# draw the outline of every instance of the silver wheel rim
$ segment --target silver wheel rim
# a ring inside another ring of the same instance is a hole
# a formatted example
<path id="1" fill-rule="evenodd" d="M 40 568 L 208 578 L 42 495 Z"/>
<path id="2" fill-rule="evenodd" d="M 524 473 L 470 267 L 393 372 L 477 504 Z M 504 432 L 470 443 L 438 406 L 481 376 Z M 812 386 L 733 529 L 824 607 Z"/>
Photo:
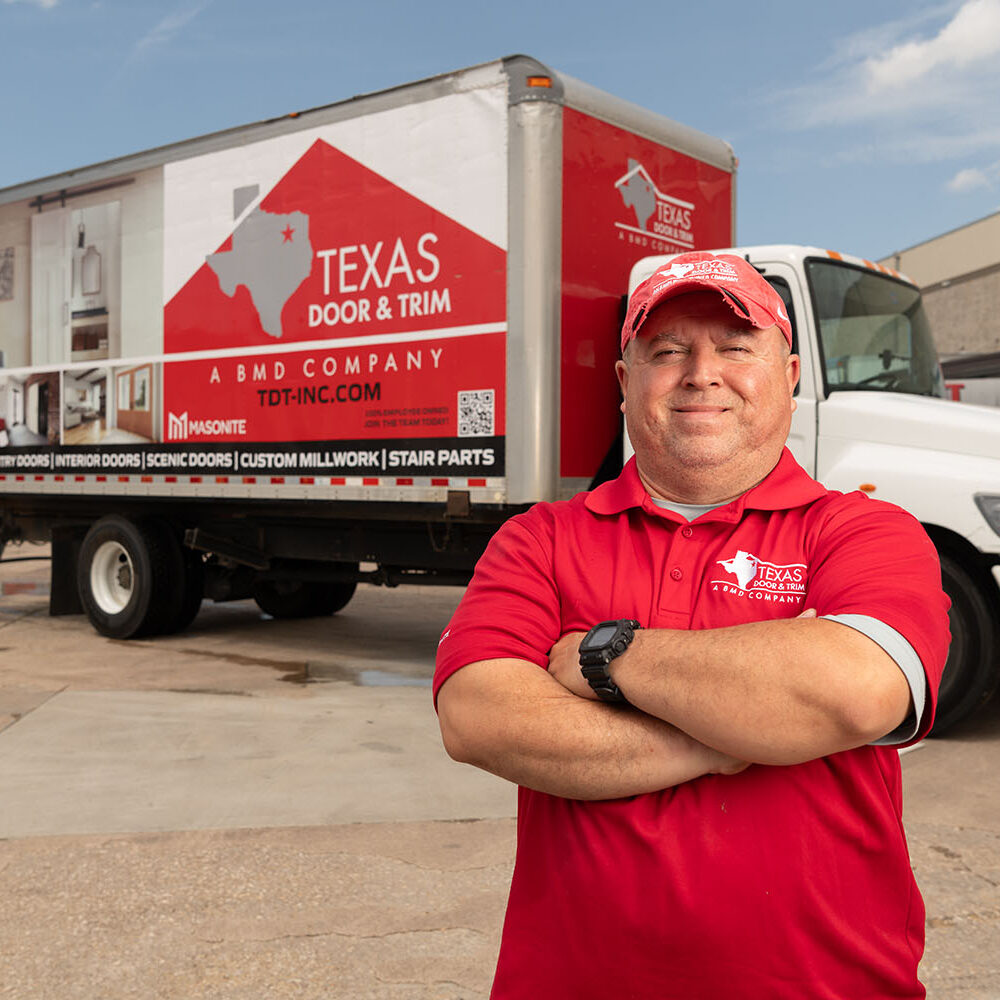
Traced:
<path id="1" fill-rule="evenodd" d="M 134 592 L 135 575 L 132 561 L 128 552 L 119 542 L 109 541 L 100 545 L 94 554 L 90 570 L 90 583 L 91 593 L 99 608 L 108 615 L 118 614 L 126 608 Z"/>

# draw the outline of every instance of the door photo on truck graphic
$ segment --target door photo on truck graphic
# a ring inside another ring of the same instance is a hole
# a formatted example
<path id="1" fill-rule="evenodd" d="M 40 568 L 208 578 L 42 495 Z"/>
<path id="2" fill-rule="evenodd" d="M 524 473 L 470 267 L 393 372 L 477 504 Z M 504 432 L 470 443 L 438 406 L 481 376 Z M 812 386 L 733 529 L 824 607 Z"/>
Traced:
<path id="1" fill-rule="evenodd" d="M 60 412 L 60 378 L 58 372 L 33 372 L 29 374 L 0 374 L 0 447 L 27 448 L 59 444 Z"/>

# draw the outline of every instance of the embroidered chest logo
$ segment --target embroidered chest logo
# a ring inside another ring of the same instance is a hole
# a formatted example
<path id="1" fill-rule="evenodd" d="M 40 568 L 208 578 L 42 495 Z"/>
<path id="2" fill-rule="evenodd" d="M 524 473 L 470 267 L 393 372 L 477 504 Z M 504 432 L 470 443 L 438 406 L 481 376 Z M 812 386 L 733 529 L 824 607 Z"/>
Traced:
<path id="1" fill-rule="evenodd" d="M 748 599 L 780 603 L 800 603 L 804 597 L 807 576 L 805 564 L 777 564 L 768 562 L 749 552 L 738 550 L 733 557 L 716 561 L 731 578 L 711 579 L 712 590 Z"/>

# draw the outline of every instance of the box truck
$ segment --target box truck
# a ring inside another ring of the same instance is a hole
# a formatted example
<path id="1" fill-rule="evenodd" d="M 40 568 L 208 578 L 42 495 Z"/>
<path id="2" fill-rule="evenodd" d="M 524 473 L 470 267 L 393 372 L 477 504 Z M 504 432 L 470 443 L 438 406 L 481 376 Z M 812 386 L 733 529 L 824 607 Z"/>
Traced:
<path id="1" fill-rule="evenodd" d="M 536 501 L 564 498 L 616 473 L 622 462 L 622 431 L 613 366 L 629 271 L 644 257 L 733 245 L 736 158 L 728 144 L 566 77 L 528 57 L 518 56 L 0 190 L 0 541 L 51 541 L 51 612 L 85 612 L 100 633 L 119 638 L 178 631 L 189 624 L 203 601 L 254 598 L 267 613 L 283 617 L 332 613 L 348 603 L 357 583 L 464 583 L 498 524 Z M 996 682 L 996 524 L 1000 476 L 964 466 L 953 430 L 907 442 L 898 420 L 868 403 L 941 388 L 916 289 L 875 265 L 790 249 L 766 269 L 788 287 L 813 385 L 801 389 L 793 450 L 822 479 L 838 469 L 837 448 L 869 440 L 873 470 L 829 482 L 895 499 L 884 450 L 933 477 L 962 474 L 962 517 L 937 517 L 957 626 L 943 721 L 966 714 Z M 886 344 L 872 360 L 845 329 L 833 356 L 820 340 L 827 304 L 812 272 L 814 258 L 866 288 L 886 286 Z M 894 374 L 919 341 L 921 382 Z M 840 412 L 828 452 L 817 426 Z M 870 437 L 881 420 L 892 422 L 892 442 Z M 919 409 L 939 400 L 906 396 Z"/>

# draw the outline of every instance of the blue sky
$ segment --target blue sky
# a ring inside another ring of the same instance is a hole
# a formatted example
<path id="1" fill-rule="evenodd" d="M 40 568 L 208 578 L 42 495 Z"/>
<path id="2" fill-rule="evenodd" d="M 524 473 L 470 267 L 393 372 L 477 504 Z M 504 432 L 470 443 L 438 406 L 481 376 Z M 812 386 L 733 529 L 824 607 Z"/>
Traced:
<path id="1" fill-rule="evenodd" d="M 737 237 L 741 243 L 807 242 L 876 259 L 1000 210 L 1000 0 L 838 0 L 834 3 L 762 0 L 753 3 L 577 0 L 572 4 L 427 0 L 421 2 L 310 0 L 0 0 L 0 63 L 7 92 L 0 106 L 0 188 L 146 148 L 338 100 L 518 52 L 703 131 L 728 139 L 740 158 Z"/>

